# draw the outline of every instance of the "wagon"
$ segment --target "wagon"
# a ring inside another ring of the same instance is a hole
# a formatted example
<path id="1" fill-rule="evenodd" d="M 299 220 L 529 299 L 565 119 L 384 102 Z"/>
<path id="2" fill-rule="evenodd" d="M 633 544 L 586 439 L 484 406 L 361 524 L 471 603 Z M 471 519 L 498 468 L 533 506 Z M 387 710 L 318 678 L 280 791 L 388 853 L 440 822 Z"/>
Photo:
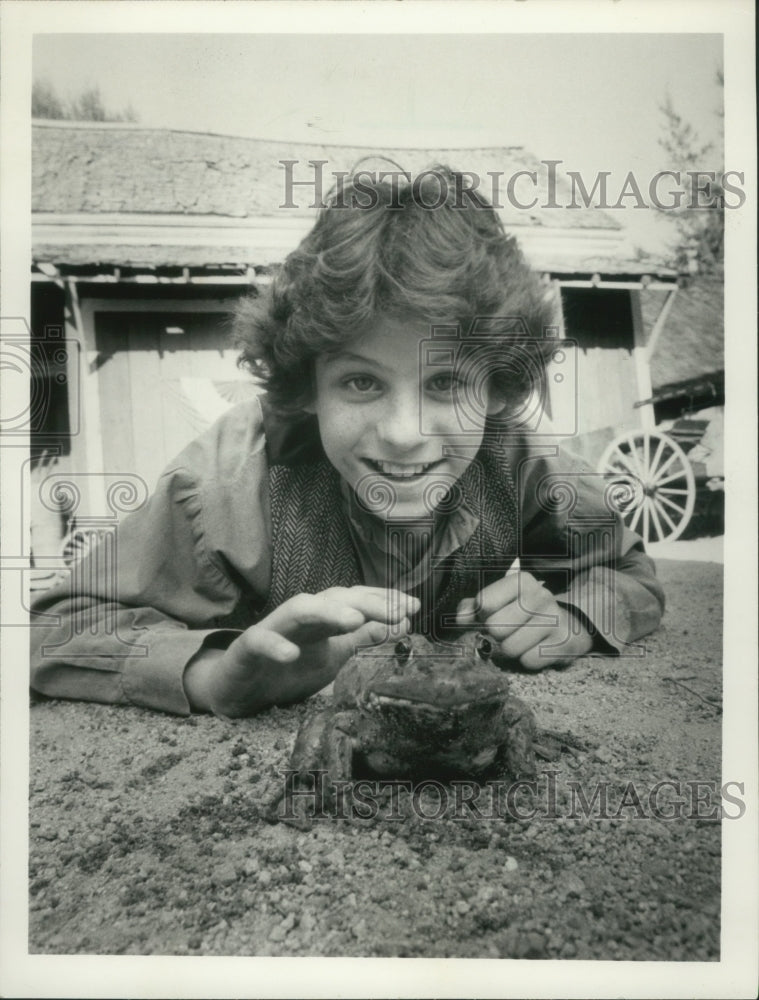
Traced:
<path id="1" fill-rule="evenodd" d="M 562 327 L 559 336 L 575 348 L 572 372 L 555 360 L 570 356 L 561 343 L 548 370 L 548 410 L 552 423 L 558 423 L 570 449 L 608 482 L 605 494 L 627 524 L 648 543 L 678 539 L 699 518 L 711 519 L 723 504 L 722 428 L 724 399 L 723 322 L 723 286 L 719 275 L 687 275 L 660 273 L 653 276 L 619 275 L 607 278 L 596 273 L 589 281 L 579 278 L 561 279 Z M 561 387 L 574 382 L 574 390 L 561 397 Z"/>
<path id="2" fill-rule="evenodd" d="M 693 392 L 682 389 L 657 394 L 642 403 L 680 403 L 682 407 L 681 416 L 660 422 L 652 429 L 629 430 L 619 434 L 606 447 L 598 462 L 597 471 L 621 488 L 615 493 L 620 499 L 620 511 L 627 526 L 641 535 L 645 543 L 676 540 L 687 529 L 697 511 L 706 505 L 709 495 L 724 490 L 724 477 L 722 443 L 724 387 L 719 376 L 704 381 L 714 396 L 715 406 L 693 409 Z"/>

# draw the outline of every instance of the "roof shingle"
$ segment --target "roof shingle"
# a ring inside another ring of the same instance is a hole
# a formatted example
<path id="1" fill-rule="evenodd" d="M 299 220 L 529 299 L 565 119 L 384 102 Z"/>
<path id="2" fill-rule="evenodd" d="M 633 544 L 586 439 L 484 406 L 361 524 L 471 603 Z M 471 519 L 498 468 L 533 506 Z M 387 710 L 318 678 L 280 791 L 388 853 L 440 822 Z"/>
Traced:
<path id="1" fill-rule="evenodd" d="M 701 276 L 686 287 L 679 289 L 654 350 L 650 365 L 653 389 L 724 370 L 724 285 L 720 276 Z M 644 324 L 649 331 L 652 327 L 663 303 L 662 294 L 643 290 L 642 305 Z"/>
<path id="2" fill-rule="evenodd" d="M 395 149 L 285 142 L 121 125 L 36 122 L 33 127 L 32 183 L 32 208 L 35 213 L 112 213 L 179 214 L 241 218 L 310 214 L 311 191 L 304 186 L 297 189 L 294 199 L 299 208 L 281 208 L 285 200 L 283 160 L 298 160 L 293 176 L 298 180 L 313 180 L 314 172 L 308 161 L 323 160 L 325 195 L 335 171 L 350 171 L 361 158 L 384 156 L 415 173 L 438 162 L 480 175 L 485 195 L 493 190 L 489 172 L 502 172 L 499 189 L 505 223 L 515 226 L 548 226 L 559 229 L 600 229 L 614 232 L 621 228 L 615 219 L 596 208 L 564 210 L 546 207 L 546 170 L 539 160 L 520 147 Z M 525 211 L 510 205 L 505 182 L 518 170 L 538 171 L 538 186 L 529 192 L 539 203 Z M 557 180 L 557 200 L 561 205 L 571 200 L 568 188 L 559 176 Z"/>

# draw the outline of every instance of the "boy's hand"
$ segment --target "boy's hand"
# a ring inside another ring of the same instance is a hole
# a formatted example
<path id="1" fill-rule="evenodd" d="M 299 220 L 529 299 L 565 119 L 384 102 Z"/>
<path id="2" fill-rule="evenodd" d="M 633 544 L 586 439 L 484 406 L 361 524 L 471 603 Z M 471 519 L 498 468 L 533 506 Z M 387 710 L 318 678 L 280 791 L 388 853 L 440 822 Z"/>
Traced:
<path id="1" fill-rule="evenodd" d="M 566 661 L 589 652 L 593 644 L 592 638 L 582 623 L 566 609 L 558 604 L 553 595 L 529 572 L 508 572 L 505 577 L 483 589 L 474 599 L 468 598 L 459 603 L 456 622 L 463 625 L 480 622 L 486 632 L 498 642 L 501 652 L 511 659 L 518 660 L 526 670 L 539 670 L 556 663 Z"/>
<path id="2" fill-rule="evenodd" d="M 332 681 L 341 667 L 360 645 L 372 645 L 409 631 L 409 617 L 419 609 L 419 600 L 397 591 L 358 586 L 350 588 L 332 588 L 315 595 L 301 594 L 286 601 L 265 618 L 239 635 L 225 651 L 202 649 L 187 666 L 184 677 L 185 690 L 192 708 L 232 717 L 248 716 L 273 705 L 296 701 L 316 692 Z"/>

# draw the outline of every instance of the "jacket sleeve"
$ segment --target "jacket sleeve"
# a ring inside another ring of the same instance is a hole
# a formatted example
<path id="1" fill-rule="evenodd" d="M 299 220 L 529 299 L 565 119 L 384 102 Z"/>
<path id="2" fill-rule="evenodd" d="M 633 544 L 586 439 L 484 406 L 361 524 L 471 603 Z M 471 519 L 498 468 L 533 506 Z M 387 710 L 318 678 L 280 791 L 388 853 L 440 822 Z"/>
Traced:
<path id="1" fill-rule="evenodd" d="M 605 479 L 591 470 L 578 458 L 554 448 L 524 450 L 518 463 L 522 509 L 522 567 L 541 579 L 562 605 L 575 612 L 589 626 L 597 652 L 640 654 L 632 644 L 658 627 L 664 610 L 664 593 L 656 577 L 654 561 L 646 555 L 642 539 L 626 528 L 607 491 Z"/>
<path id="2" fill-rule="evenodd" d="M 224 648 L 238 632 L 223 628 L 224 619 L 235 611 L 244 590 L 248 596 L 259 587 L 266 593 L 269 535 L 266 519 L 259 506 L 262 457 L 243 450 L 251 441 L 229 421 L 197 441 L 163 474 L 146 505 L 123 519 L 115 535 L 102 542 L 69 571 L 69 579 L 36 597 L 31 609 L 31 689 L 46 696 L 132 704 L 184 715 L 191 711 L 182 685 L 185 665 L 205 643 Z M 223 468 L 226 453 L 238 464 L 232 470 Z"/>

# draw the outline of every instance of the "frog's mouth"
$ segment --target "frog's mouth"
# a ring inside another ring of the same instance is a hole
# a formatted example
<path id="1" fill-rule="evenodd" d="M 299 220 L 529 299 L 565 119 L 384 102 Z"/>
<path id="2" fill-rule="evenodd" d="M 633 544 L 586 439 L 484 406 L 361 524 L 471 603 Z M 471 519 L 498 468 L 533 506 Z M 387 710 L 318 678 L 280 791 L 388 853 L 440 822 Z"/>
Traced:
<path id="1" fill-rule="evenodd" d="M 423 709 L 431 713 L 448 713 L 454 710 L 458 713 L 464 713 L 470 710 L 481 709 L 490 704 L 498 708 L 503 702 L 503 691 L 481 692 L 473 698 L 468 692 L 462 691 L 460 687 L 452 686 L 450 691 L 437 690 L 434 702 L 429 700 L 429 691 L 395 693 L 380 689 L 370 692 L 368 700 L 369 706 L 378 709 L 383 707 L 416 711 Z"/>
<path id="2" fill-rule="evenodd" d="M 423 778 L 469 777 L 482 773 L 493 765 L 498 754 L 499 747 L 494 743 L 462 758 L 462 747 L 447 749 L 438 747 L 425 759 L 416 758 L 413 762 L 410 772 L 414 777 Z M 397 756 L 380 751 L 369 751 L 362 757 L 356 759 L 357 773 L 364 777 L 381 776 L 392 777 L 398 774 L 399 761 Z M 365 764 L 366 774 L 361 774 L 361 763 Z"/>
<path id="3" fill-rule="evenodd" d="M 389 774 L 398 769 L 398 760 L 410 765 L 420 773 L 429 773 L 436 776 L 478 772 L 490 766 L 496 757 L 502 731 L 499 725 L 503 710 L 503 697 L 492 696 L 466 699 L 452 697 L 432 703 L 419 699 L 375 694 L 371 695 L 365 708 L 383 735 L 380 745 L 389 749 L 369 749 L 367 758 L 370 768 L 378 773 Z M 386 768 L 382 762 L 386 756 L 389 762 Z"/>

